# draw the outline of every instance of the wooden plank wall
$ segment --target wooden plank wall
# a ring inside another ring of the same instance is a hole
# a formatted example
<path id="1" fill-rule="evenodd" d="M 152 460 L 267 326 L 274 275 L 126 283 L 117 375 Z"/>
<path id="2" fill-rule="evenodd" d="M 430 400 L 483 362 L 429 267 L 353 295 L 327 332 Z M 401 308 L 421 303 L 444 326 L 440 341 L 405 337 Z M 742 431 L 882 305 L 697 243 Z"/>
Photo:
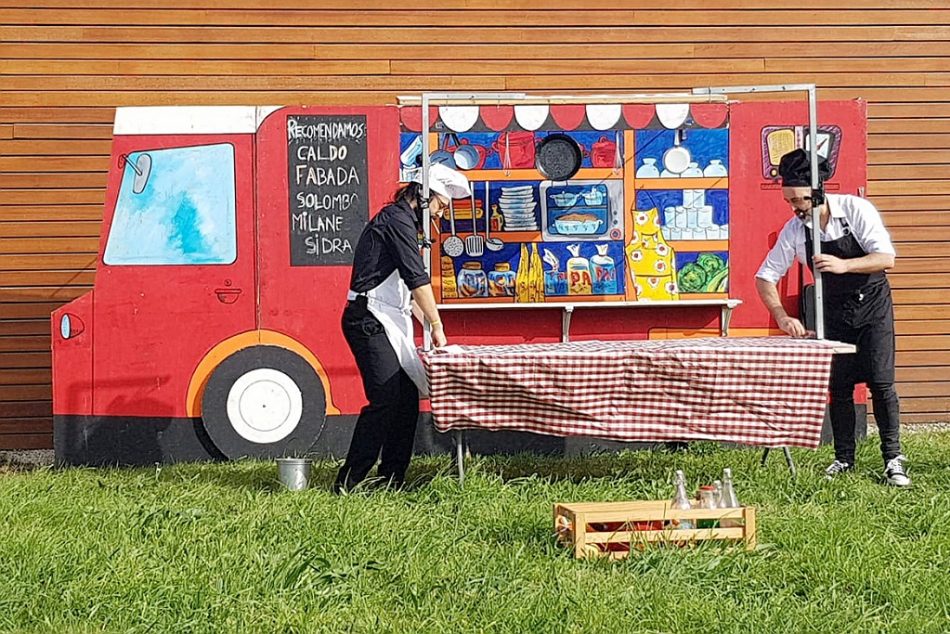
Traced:
<path id="1" fill-rule="evenodd" d="M 375 0 L 164 0 L 156 6 L 119 0 L 0 0 L 0 423 L 0 448 L 46 448 L 51 446 L 49 312 L 91 286 L 115 106 L 173 104 L 392 104 L 396 95 L 435 90 L 607 91 L 671 91 L 706 85 L 817 83 L 822 99 L 865 98 L 870 104 L 870 196 L 882 210 L 899 248 L 898 266 L 892 276 L 897 307 L 899 386 L 906 422 L 947 420 L 950 407 L 950 125 L 950 11 L 946 0 L 798 0 L 790 10 L 771 0 L 422 0 L 394 10 Z"/>

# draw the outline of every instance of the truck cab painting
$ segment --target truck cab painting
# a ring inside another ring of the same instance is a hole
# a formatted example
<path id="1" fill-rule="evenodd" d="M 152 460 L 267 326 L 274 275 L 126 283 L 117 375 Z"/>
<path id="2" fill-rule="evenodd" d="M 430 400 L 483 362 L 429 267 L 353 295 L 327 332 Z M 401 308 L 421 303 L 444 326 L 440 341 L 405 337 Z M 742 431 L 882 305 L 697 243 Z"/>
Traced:
<path id="1" fill-rule="evenodd" d="M 359 411 L 363 392 L 338 325 L 348 284 L 354 237 L 396 183 L 397 171 L 385 168 L 398 151 L 397 119 L 393 109 L 245 108 L 121 108 L 118 109 L 94 290 L 53 312 L 54 397 L 54 442 L 58 462 L 80 464 L 147 463 L 249 456 L 266 457 L 306 453 L 332 416 Z M 325 131 L 342 118 L 362 125 L 360 135 L 338 134 L 333 143 L 299 133 L 300 121 Z M 312 191 L 321 177 L 320 192 L 331 197 L 325 201 Z M 335 178 L 339 167 L 348 177 L 346 184 Z"/>

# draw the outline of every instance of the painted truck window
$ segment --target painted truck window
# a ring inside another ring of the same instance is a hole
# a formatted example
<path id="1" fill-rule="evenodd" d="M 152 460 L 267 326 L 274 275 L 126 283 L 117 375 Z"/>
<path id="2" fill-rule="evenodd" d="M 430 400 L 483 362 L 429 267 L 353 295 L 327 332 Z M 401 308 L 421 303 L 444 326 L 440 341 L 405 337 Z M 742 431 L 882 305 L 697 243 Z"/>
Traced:
<path id="1" fill-rule="evenodd" d="M 234 148 L 230 143 L 189 147 L 151 150 L 127 154 L 124 163 L 124 171 L 111 229 L 104 255 L 105 263 L 111 265 L 188 265 L 233 263 L 236 258 L 236 230 Z"/>

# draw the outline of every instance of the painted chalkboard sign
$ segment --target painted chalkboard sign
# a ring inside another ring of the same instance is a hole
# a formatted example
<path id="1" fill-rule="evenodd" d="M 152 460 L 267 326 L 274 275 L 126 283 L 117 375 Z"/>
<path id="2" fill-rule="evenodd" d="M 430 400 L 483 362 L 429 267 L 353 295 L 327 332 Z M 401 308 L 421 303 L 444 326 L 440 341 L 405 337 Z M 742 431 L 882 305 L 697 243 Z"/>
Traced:
<path id="1" fill-rule="evenodd" d="M 368 219 L 367 128 L 366 116 L 294 115 L 287 118 L 290 212 L 290 253 L 292 266 L 305 266 L 351 264 L 357 240 Z"/>

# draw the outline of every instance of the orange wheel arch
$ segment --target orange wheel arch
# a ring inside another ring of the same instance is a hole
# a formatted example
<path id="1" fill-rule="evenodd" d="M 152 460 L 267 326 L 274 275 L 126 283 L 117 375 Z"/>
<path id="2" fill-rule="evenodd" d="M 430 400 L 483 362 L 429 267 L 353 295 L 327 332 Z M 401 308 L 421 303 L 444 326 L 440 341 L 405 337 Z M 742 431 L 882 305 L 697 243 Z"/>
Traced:
<path id="1" fill-rule="evenodd" d="M 339 415 L 340 411 L 333 403 L 329 378 L 323 366 L 313 353 L 299 342 L 283 334 L 267 330 L 256 330 L 239 334 L 222 341 L 213 348 L 202 358 L 191 377 L 186 398 L 186 408 L 187 416 L 194 418 L 201 416 L 201 406 L 204 390 L 208 380 L 212 373 L 225 358 L 240 350 L 258 345 L 272 345 L 293 351 L 309 363 L 316 373 L 323 385 L 326 396 L 326 405 L 327 415 Z"/>

